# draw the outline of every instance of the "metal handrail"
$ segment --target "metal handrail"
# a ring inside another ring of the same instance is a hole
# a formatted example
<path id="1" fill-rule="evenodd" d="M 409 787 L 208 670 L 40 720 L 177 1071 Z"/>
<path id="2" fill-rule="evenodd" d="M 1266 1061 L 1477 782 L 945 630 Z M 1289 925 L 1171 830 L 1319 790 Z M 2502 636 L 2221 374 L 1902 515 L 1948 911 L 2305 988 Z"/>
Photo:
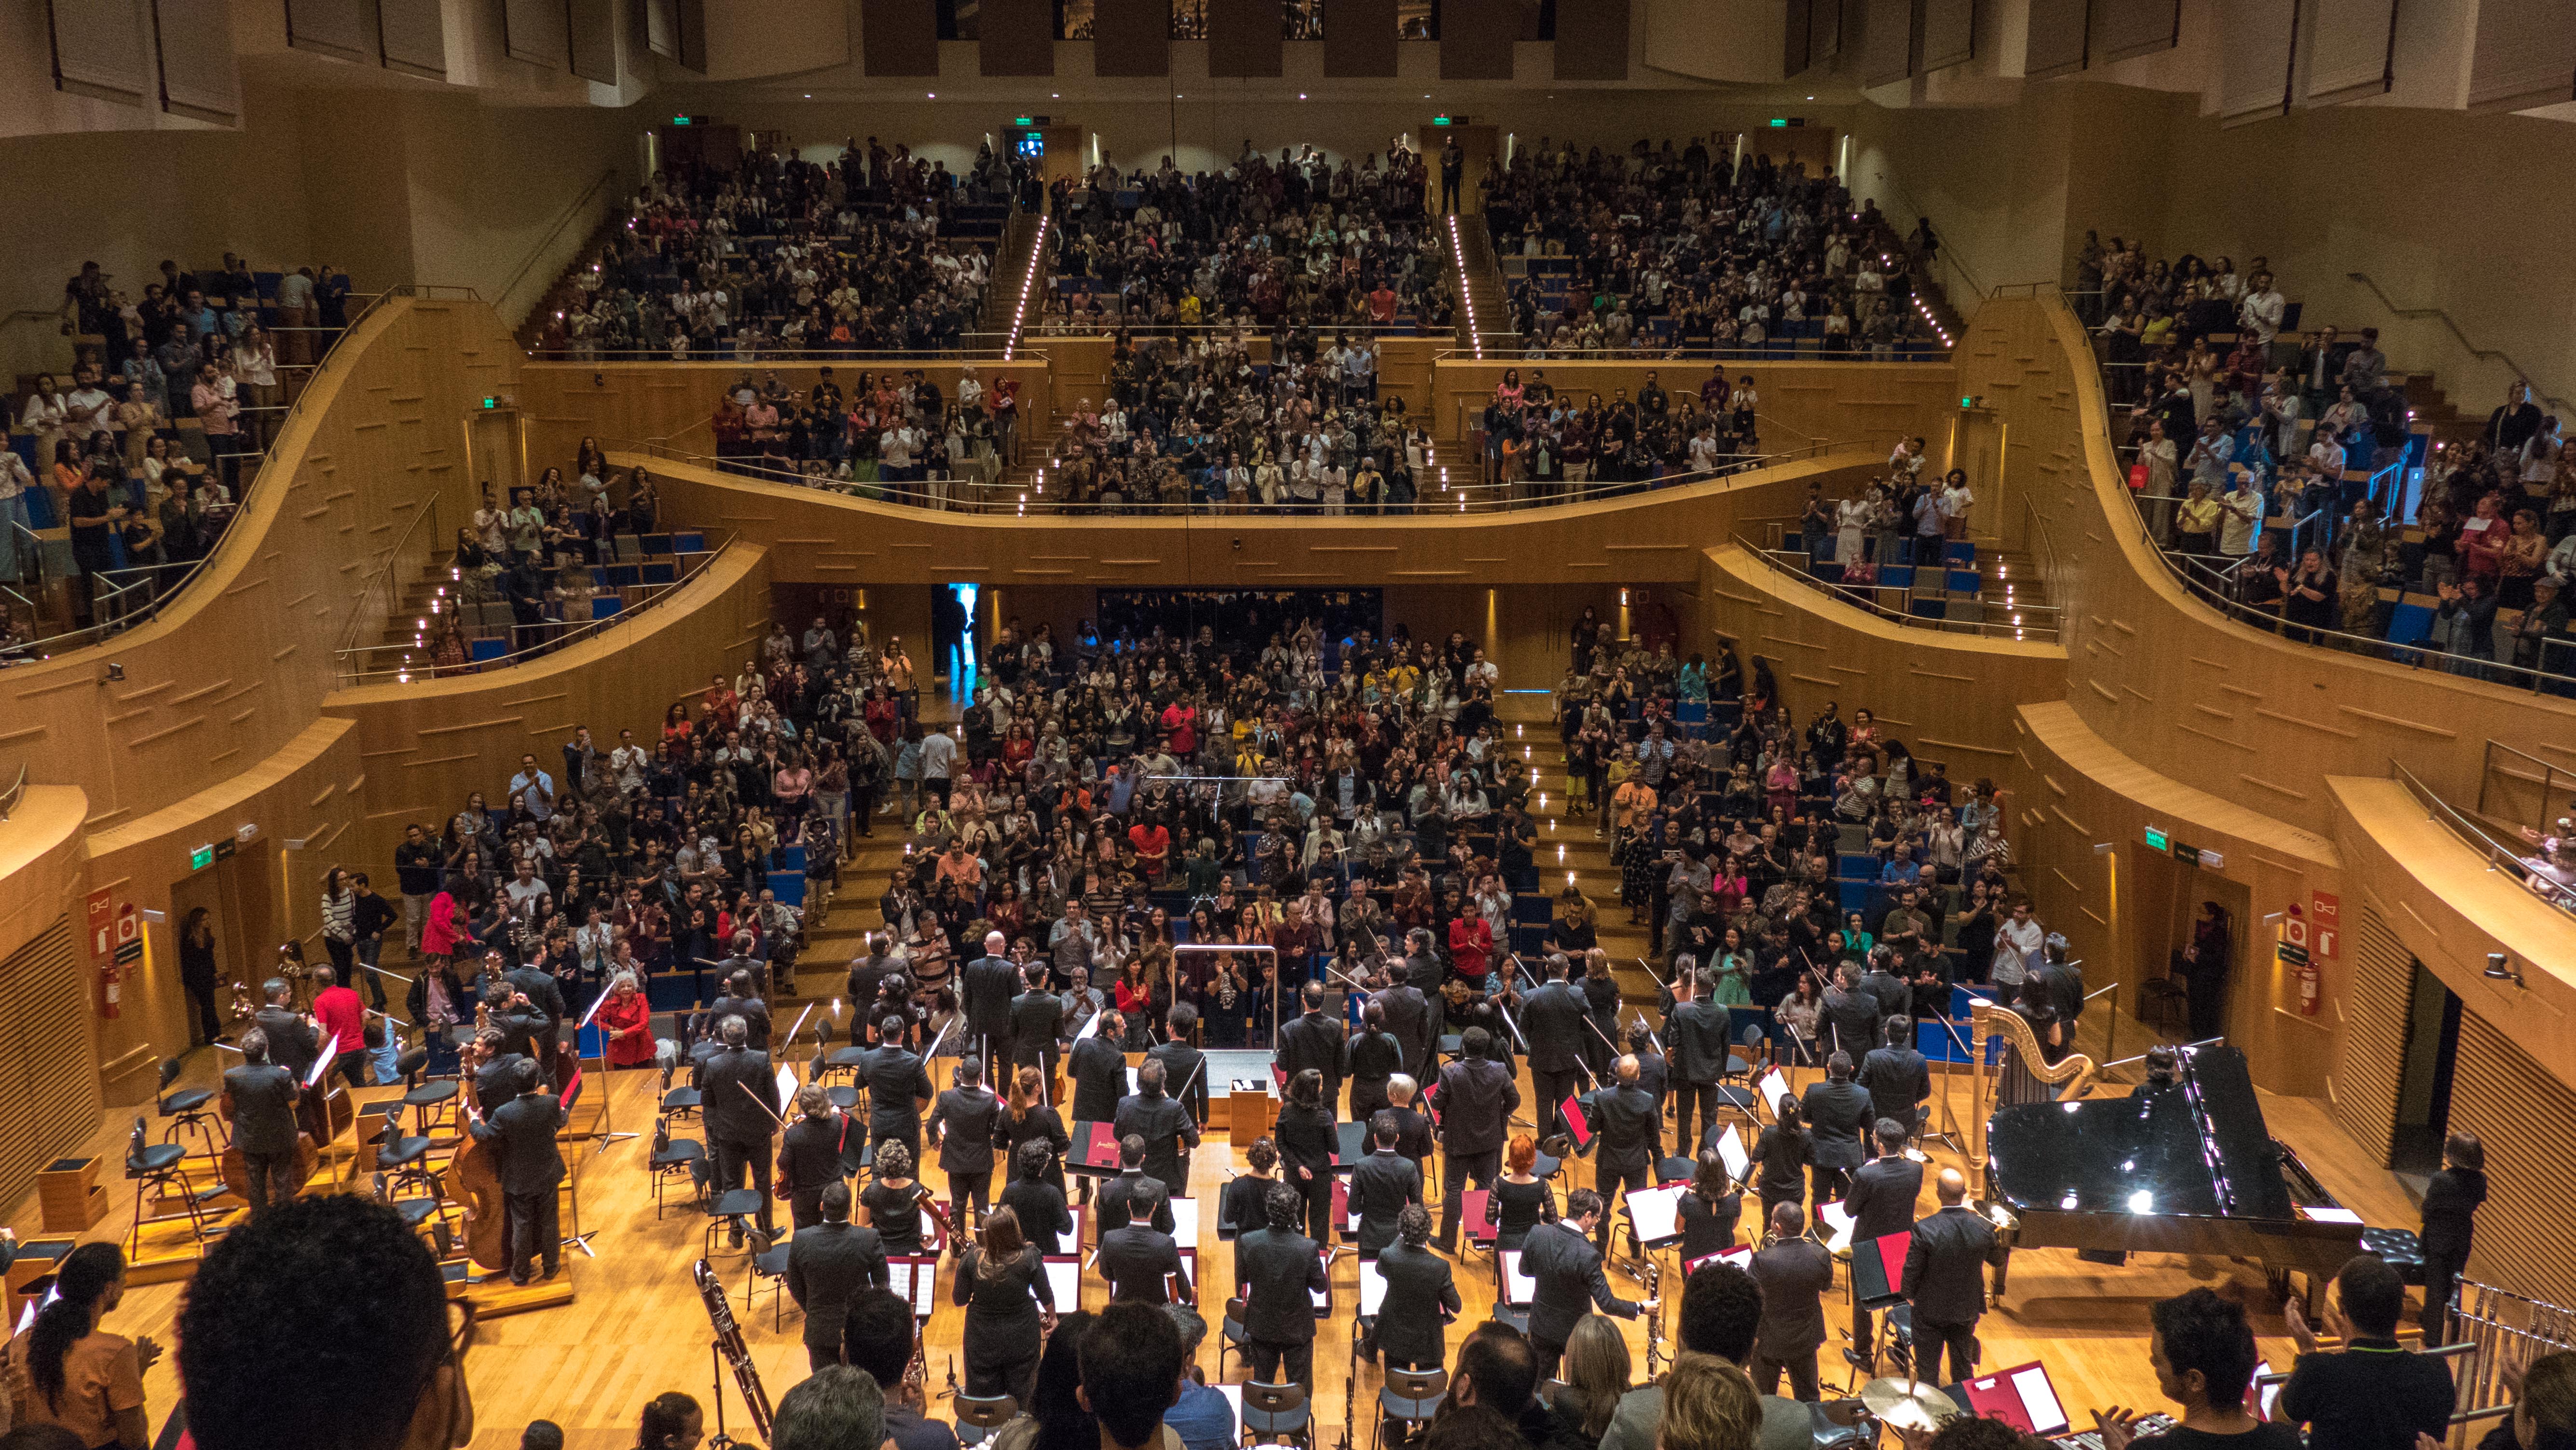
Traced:
<path id="1" fill-rule="evenodd" d="M 2556 782 L 2562 779 L 2576 781 L 2576 777 L 2531 754 L 2491 739 L 2487 742 L 2482 765 L 2477 811 L 2479 815 L 2488 815 L 2488 783 L 2500 773 L 2495 759 L 2499 752 L 2516 757 L 2538 768 L 2541 772 L 2537 781 L 2541 798 L 2541 814 L 2532 824 L 2532 830 L 2545 830 L 2549 821 L 2549 804 Z"/>
<path id="2" fill-rule="evenodd" d="M 1014 361 L 1013 348 L 1005 344 L 937 349 L 868 349 L 754 347 L 749 358 L 739 355 L 731 345 L 721 345 L 704 353 L 673 358 L 667 350 L 593 348 L 587 357 L 580 354 L 569 341 L 562 347 L 528 349 L 527 358 L 531 363 L 643 363 L 742 366 L 815 363 L 836 366 L 970 361 L 999 363 Z M 1015 349 L 1019 356 L 1044 358 L 1043 350 L 1023 345 Z M 1005 337 L 1009 334 L 975 332 L 961 337 Z"/>
<path id="3" fill-rule="evenodd" d="M 4 791 L 0 791 L 0 823 L 5 823 L 16 806 L 22 800 L 28 781 L 28 767 L 22 762 L 17 770 L 14 782 Z"/>
<path id="4" fill-rule="evenodd" d="M 2473 359 L 2480 362 L 2500 362 L 2512 370 L 2519 381 L 2529 384 L 2535 374 L 2500 349 L 2482 348 L 2472 341 L 2446 310 L 2438 307 L 2404 307 L 2395 303 L 2368 273 L 2353 271 L 2346 274 L 2348 279 L 2364 285 L 2393 316 L 2405 321 L 2428 317 L 2438 319 Z M 2553 407 L 2560 416 L 2576 416 L 2576 407 L 2557 395 L 2541 394 L 2542 399 Z"/>
<path id="5" fill-rule="evenodd" d="M 2534 896 L 2576 917 L 2576 886 L 2534 884 L 2547 879 L 2535 876 L 2524 853 L 2495 839 L 2463 813 L 2449 805 L 2403 765 L 2392 759 L 2389 766 L 2392 777 L 2404 784 L 2434 819 L 2439 820 L 2466 843 L 2487 856 L 2490 870 L 2507 870 Z"/>
<path id="6" fill-rule="evenodd" d="M 1434 361 L 1476 361 L 1517 364 L 1583 362 L 1593 361 L 1651 365 L 1674 360 L 1707 360 L 1774 364 L 1802 362 L 1916 363 L 1930 366 L 1948 361 L 1950 349 L 1927 339 L 1901 340 L 1892 345 L 1898 348 L 1932 348 L 1938 356 L 1901 356 L 1881 358 L 1872 355 L 1870 344 L 1855 337 L 1847 352 L 1797 351 L 1798 345 L 1819 340 L 1802 338 L 1781 340 L 1791 351 L 1778 351 L 1779 344 L 1767 344 L 1759 348 L 1697 348 L 1659 345 L 1624 349 L 1580 349 L 1545 347 L 1539 356 L 1497 344 L 1497 338 L 1519 339 L 1523 333 L 1485 333 L 1485 351 L 1481 356 L 1455 346 L 1435 354 Z"/>
<path id="7" fill-rule="evenodd" d="M 135 612 L 113 620 L 95 621 L 90 625 L 10 648 L 12 654 L 44 658 L 86 647 L 155 618 L 231 546 L 238 529 L 228 524 L 214 546 L 198 559 L 190 562 L 181 576 Z M 353 334 L 370 315 L 393 297 L 412 297 L 427 300 L 480 300 L 474 287 L 417 283 L 396 285 L 373 295 L 361 311 L 348 319 L 324 357 L 337 350 L 339 341 Z M 260 467 L 242 480 L 235 503 L 235 522 L 264 474 L 271 452 L 239 456 L 258 458 Z M 300 394 L 287 409 L 289 419 L 305 409 L 308 392 Z"/>
<path id="8" fill-rule="evenodd" d="M 1981 637 L 2009 638 L 2018 642 L 2055 643 L 2059 632 L 2056 623 L 2005 624 L 1926 618 L 1888 609 L 1873 600 L 1854 597 L 1827 582 L 1787 567 L 1770 550 L 1731 530 L 1728 537 L 1772 570 L 1891 623 L 1938 633 L 1974 633 Z M 2059 615 L 2060 606 L 2018 604 L 2007 606 L 2016 613 Z"/>
<path id="9" fill-rule="evenodd" d="M 562 210 L 555 221 L 529 251 L 519 266 L 495 294 L 495 311 L 505 311 L 510 297 L 571 220 L 602 188 L 614 182 L 619 173 L 615 166 L 607 168 Z"/>
<path id="10" fill-rule="evenodd" d="M 1470 482 L 1441 485 L 1442 496 L 1419 496 L 1399 514 L 1387 506 L 1365 514 L 1352 505 L 1334 517 L 1343 523 L 1485 513 L 1520 512 L 1658 492 L 1684 486 L 1716 482 L 1753 470 L 1824 457 L 1836 445 L 1820 441 L 1798 450 L 1759 456 L 1734 467 L 1633 482 L 1591 481 L 1544 498 L 1474 497 L 1469 491 L 1494 490 L 1502 485 Z M 1179 506 L 1143 500 L 1118 504 L 1075 504 L 1045 495 L 1042 477 L 1037 488 L 1023 489 L 1008 483 L 979 484 L 963 479 L 946 480 L 954 490 L 1009 489 L 1017 495 L 1010 501 L 958 506 L 966 501 L 952 495 L 952 507 L 933 508 L 899 496 L 864 501 L 940 513 L 1027 516 L 1033 509 L 1047 516 L 1152 517 L 1323 517 L 1323 506 L 1247 503 L 1242 509 L 1194 501 Z M 626 445 L 626 450 L 758 482 L 801 487 L 842 496 L 861 486 L 836 479 L 819 484 L 802 474 L 769 470 L 651 442 Z"/>
<path id="11" fill-rule="evenodd" d="M 425 506 L 415 506 L 412 517 L 363 585 L 358 605 L 353 609 L 336 654 L 344 654 L 357 648 L 356 637 L 366 621 L 388 616 L 395 598 L 393 576 L 413 534 L 424 518 L 436 520 L 439 498 L 434 491 L 428 496 Z M 381 609 L 374 604 L 380 585 L 384 591 Z M 438 527 L 433 523 L 432 539 L 438 536 Z"/>
<path id="12" fill-rule="evenodd" d="M 488 658 L 444 666 L 428 660 L 415 665 L 411 655 L 416 651 L 425 653 L 432 647 L 425 641 L 410 646 L 382 644 L 359 646 L 335 651 L 342 686 L 448 678 L 512 666 L 599 637 L 640 617 L 652 606 L 696 578 L 737 539 L 738 533 L 728 533 L 714 546 L 699 553 L 668 583 L 642 587 L 643 596 L 634 606 L 606 617 L 577 622 L 565 622 L 565 631 L 531 647 Z M 401 653 L 402 662 L 395 666 L 370 668 L 362 657 L 386 651 Z"/>

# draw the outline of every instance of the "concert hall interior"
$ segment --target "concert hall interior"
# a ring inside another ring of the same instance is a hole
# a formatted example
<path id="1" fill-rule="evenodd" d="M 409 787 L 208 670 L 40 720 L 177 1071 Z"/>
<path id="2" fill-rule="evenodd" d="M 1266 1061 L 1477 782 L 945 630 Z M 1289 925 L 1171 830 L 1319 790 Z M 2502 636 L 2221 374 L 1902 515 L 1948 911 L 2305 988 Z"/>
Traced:
<path id="1" fill-rule="evenodd" d="M 0 1313 L 0 1447 L 783 1447 L 1203 1450 L 1258 1443 L 1466 1450 L 2078 1450 L 2576 1445 L 2576 450 L 2562 229 L 2576 209 L 2576 11 L 2549 0 L 0 0 L 0 357 Z"/>

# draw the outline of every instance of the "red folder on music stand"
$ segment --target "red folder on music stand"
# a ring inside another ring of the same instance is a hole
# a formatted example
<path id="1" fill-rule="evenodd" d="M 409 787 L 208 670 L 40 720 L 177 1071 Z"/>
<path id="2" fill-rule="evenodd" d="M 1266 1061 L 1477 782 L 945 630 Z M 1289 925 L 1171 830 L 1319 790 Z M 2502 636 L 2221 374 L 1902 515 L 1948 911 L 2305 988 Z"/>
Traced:
<path id="1" fill-rule="evenodd" d="M 1582 1109 L 1580 1099 L 1570 1095 L 1558 1106 L 1577 1155 L 1587 1152 L 1595 1136 Z"/>
<path id="2" fill-rule="evenodd" d="M 1905 1261 L 1910 1248 L 1912 1233 L 1908 1230 L 1853 1244 L 1851 1263 L 1853 1291 L 1864 1307 L 1876 1308 L 1903 1301 L 1902 1285 Z"/>
<path id="3" fill-rule="evenodd" d="M 2051 1436 L 2065 1433 L 2071 1423 L 2042 1363 L 2035 1361 L 1985 1375 L 1974 1376 L 1961 1382 L 1957 1393 L 1964 1396 L 1972 1413 L 2004 1421 L 2027 1434 Z"/>
<path id="4" fill-rule="evenodd" d="M 1066 1163 L 1068 1170 L 1078 1174 L 1113 1175 L 1119 1171 L 1119 1149 L 1118 1138 L 1113 1124 L 1094 1121 L 1077 1121 L 1070 1131 L 1071 1142 Z"/>
<path id="5" fill-rule="evenodd" d="M 1684 1277 L 1697 1271 L 1704 1266 L 1715 1263 L 1728 1263 L 1740 1268 L 1747 1268 L 1754 1251 L 1751 1246 L 1738 1246 L 1688 1261 L 1684 1266 Z"/>
<path id="6" fill-rule="evenodd" d="M 1483 1189 L 1469 1189 L 1462 1197 L 1462 1209 L 1467 1239 L 1472 1243 L 1489 1247 L 1499 1238 L 1499 1225 L 1489 1219 L 1490 1191 Z"/>

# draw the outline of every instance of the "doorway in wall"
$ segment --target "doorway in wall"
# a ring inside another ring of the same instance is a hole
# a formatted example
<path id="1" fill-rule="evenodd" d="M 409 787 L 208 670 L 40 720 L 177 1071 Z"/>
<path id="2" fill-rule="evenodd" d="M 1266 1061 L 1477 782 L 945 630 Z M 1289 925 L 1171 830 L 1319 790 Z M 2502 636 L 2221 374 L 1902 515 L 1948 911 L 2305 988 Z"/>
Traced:
<path id="1" fill-rule="evenodd" d="M 2390 1167 L 2401 1174 L 2427 1176 L 2440 1168 L 2450 1103 L 2453 1072 L 2462 1007 L 2461 999 L 2418 961 L 2410 958 L 2412 985 L 2390 1154 Z"/>
<path id="2" fill-rule="evenodd" d="M 949 698 L 964 704 L 972 700 L 980 665 L 977 635 L 977 617 L 981 586 L 973 581 L 941 585 L 934 599 L 934 671 L 949 681 Z"/>

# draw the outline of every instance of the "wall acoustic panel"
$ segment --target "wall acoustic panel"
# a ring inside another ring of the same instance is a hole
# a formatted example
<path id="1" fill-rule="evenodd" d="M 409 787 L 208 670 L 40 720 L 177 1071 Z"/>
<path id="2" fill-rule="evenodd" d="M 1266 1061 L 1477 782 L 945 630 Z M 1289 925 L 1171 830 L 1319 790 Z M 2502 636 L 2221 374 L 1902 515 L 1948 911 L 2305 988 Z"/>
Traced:
<path id="1" fill-rule="evenodd" d="M 2029 0 L 2024 72 L 2029 79 L 2041 79 L 2082 70 L 2086 63 L 2091 5 L 2089 0 Z"/>
<path id="2" fill-rule="evenodd" d="M 2181 0 L 2094 0 L 2091 30 L 2093 64 L 2103 64 L 2174 48 L 2179 42 Z"/>
<path id="3" fill-rule="evenodd" d="M 378 0 L 380 60 L 386 68 L 435 79 L 444 79 L 446 73 L 441 0 Z"/>
<path id="4" fill-rule="evenodd" d="M 364 0 L 286 0 L 285 11 L 289 47 L 344 61 L 373 64 L 375 60 L 375 48 Z"/>
<path id="5" fill-rule="evenodd" d="M 1171 0 L 1096 0 L 1094 32 L 1094 74 L 1105 77 L 1167 77 L 1170 72 Z"/>
<path id="6" fill-rule="evenodd" d="M 16 1202 L 33 1189 L 37 1172 L 50 1160 L 77 1149 L 95 1130 L 102 1105 L 97 1071 L 66 1069 L 58 1053 L 78 1052 L 86 1057 L 92 1030 L 84 1019 L 91 995 L 68 919 L 63 917 L 0 963 L 0 1028 L 16 1044 L 53 1044 L 57 1053 L 23 1049 L 0 1058 L 0 1202 Z"/>
<path id="7" fill-rule="evenodd" d="M 53 71 L 58 89 L 139 105 L 150 85 L 151 68 L 143 0 L 50 0 L 49 16 L 53 53 Z"/>
<path id="8" fill-rule="evenodd" d="M 984 76 L 1038 77 L 1055 75 L 1052 7 L 1048 0 L 981 0 L 978 21 L 979 69 Z"/>
<path id="9" fill-rule="evenodd" d="M 1324 0 L 1323 66 L 1327 78 L 1395 77 L 1398 73 L 1396 0 Z"/>
<path id="10" fill-rule="evenodd" d="M 2576 1292 L 2576 1215 L 2565 1187 L 2576 1175 L 2576 1149 L 2572 1149 L 2563 1126 L 2576 1118 L 2576 1094 L 2523 1053 L 2511 1038 L 2473 1010 L 2462 1013 L 2448 1126 L 2478 1134 L 2486 1149 L 2492 1200 L 2510 1211 L 2482 1214 L 2468 1277 L 2525 1295 L 2565 1305 Z"/>
<path id="11" fill-rule="evenodd" d="M 2221 13 L 2221 75 L 2219 115 L 2222 126 L 2240 125 L 2285 114 L 2288 104 L 2299 0 L 2232 0 Z"/>
<path id="12" fill-rule="evenodd" d="M 1281 0 L 1207 0 L 1207 32 L 1208 64 L 1210 76 L 1230 78 L 1276 78 L 1283 74 L 1283 21 Z"/>
<path id="13" fill-rule="evenodd" d="M 2393 82 L 2395 24 L 2398 0 L 2309 0 L 2314 12 L 2305 100 L 2310 105 L 2338 104 L 2388 92 Z"/>
<path id="14" fill-rule="evenodd" d="M 614 85 L 619 79 L 615 30 L 615 0 L 567 0 L 570 68 L 575 75 L 600 83 Z"/>
<path id="15" fill-rule="evenodd" d="M 2345 1038 L 2329 1085 L 2328 1115 L 2369 1154 L 2374 1165 L 2385 1164 L 2391 1150 L 2416 962 L 2373 905 L 2363 904 L 2358 912 L 2358 929 L 2348 940 L 2355 949 L 2350 990 L 2342 1005 Z"/>
<path id="16" fill-rule="evenodd" d="M 1974 33 L 1977 10 L 1976 0 L 1921 0 L 1918 69 L 1925 73 L 1964 63 L 1974 58 Z"/>
<path id="17" fill-rule="evenodd" d="M 504 53 L 512 59 L 563 69 L 570 64 L 570 44 L 568 20 L 563 0 L 502 0 Z"/>
<path id="18" fill-rule="evenodd" d="M 2482 0 L 2477 9 L 2470 72 L 2468 104 L 2472 110 L 2515 110 L 2576 100 L 2576 7 L 2565 0 Z"/>
<path id="19" fill-rule="evenodd" d="M 1559 80 L 1620 81 L 1628 79 L 1631 36 L 1631 6 L 1623 0 L 1608 0 L 1604 3 L 1587 3 L 1560 7 L 1556 14 L 1554 48 L 1554 75 Z"/>
<path id="20" fill-rule="evenodd" d="M 228 7 L 199 0 L 154 0 L 155 28 L 161 77 L 161 102 L 163 110 L 220 125 L 238 125 L 240 114 L 238 64 L 230 36 Z"/>
<path id="21" fill-rule="evenodd" d="M 935 77 L 939 74 L 936 17 L 933 0 L 861 0 L 862 49 L 866 72 L 872 76 L 913 77 Z"/>
<path id="22" fill-rule="evenodd" d="M 1511 0 L 1444 0 L 1441 7 L 1440 74 L 1443 80 L 1478 79 L 1510 79 L 1513 71 L 1513 47 L 1521 22 L 1521 8 Z"/>
<path id="23" fill-rule="evenodd" d="M 1914 7 L 1911 0 L 1867 0 L 1861 39 L 1859 80 L 1864 87 L 1876 87 L 1903 81 L 1911 75 L 1914 50 Z"/>

